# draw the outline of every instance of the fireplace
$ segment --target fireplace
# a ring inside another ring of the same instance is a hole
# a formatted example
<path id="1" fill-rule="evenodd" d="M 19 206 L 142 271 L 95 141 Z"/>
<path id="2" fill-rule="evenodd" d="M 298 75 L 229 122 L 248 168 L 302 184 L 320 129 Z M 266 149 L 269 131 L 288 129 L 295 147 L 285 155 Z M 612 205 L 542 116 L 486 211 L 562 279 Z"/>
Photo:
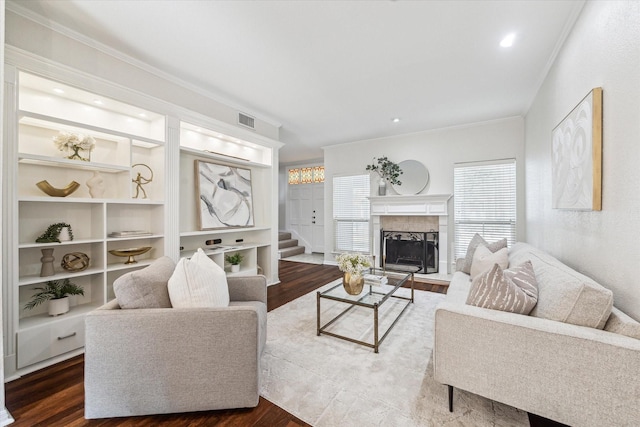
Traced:
<path id="1" fill-rule="evenodd" d="M 380 258 L 380 266 L 384 266 L 391 270 L 405 270 L 423 274 L 437 273 L 439 269 L 439 233 L 434 231 L 426 232 L 398 231 L 394 231 L 380 230 L 380 253 L 384 255 Z"/>

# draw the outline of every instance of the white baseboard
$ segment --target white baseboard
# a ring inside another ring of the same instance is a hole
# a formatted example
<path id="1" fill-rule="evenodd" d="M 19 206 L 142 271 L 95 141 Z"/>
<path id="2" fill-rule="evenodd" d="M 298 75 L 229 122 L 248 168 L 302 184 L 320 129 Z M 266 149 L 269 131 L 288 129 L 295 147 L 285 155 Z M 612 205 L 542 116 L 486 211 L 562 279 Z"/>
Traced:
<path id="1" fill-rule="evenodd" d="M 10 414 L 6 408 L 3 408 L 0 412 L 0 426 L 5 426 L 10 424 L 14 422 L 15 420 Z"/>

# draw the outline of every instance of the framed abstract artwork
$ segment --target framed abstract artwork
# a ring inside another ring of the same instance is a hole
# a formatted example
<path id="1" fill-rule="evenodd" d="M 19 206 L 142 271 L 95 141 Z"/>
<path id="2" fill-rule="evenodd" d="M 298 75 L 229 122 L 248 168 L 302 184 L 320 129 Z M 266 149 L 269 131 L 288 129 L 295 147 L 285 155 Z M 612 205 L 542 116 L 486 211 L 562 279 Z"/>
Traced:
<path id="1" fill-rule="evenodd" d="M 203 230 L 226 228 L 249 227 L 254 227 L 251 174 L 251 170 L 199 160 L 195 160 L 195 168 L 197 191 L 198 196 L 196 208 L 199 228 Z"/>
<path id="2" fill-rule="evenodd" d="M 570 210 L 602 210 L 602 88 L 595 88 L 553 129 L 552 136 L 552 208 Z"/>

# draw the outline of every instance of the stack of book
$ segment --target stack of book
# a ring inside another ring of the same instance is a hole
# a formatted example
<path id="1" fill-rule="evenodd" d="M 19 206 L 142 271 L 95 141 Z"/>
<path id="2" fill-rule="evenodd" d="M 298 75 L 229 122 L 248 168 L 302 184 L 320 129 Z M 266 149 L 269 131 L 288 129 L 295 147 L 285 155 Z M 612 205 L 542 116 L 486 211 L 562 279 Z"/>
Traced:
<path id="1" fill-rule="evenodd" d="M 380 275 L 368 274 L 364 274 L 363 276 L 365 283 L 365 285 L 376 286 L 381 286 L 387 284 L 388 280 L 386 276 Z"/>

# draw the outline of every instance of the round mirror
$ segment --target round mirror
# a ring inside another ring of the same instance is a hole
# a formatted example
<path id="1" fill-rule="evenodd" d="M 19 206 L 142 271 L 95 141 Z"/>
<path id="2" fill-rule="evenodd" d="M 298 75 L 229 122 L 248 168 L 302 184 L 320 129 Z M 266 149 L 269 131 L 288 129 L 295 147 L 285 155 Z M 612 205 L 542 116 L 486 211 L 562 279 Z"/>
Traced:
<path id="1" fill-rule="evenodd" d="M 398 164 L 403 173 L 399 178 L 402 184 L 398 185 L 392 184 L 393 189 L 400 195 L 414 195 L 419 193 L 426 187 L 429 180 L 429 174 L 427 169 L 421 162 L 414 160 L 405 160 Z"/>

